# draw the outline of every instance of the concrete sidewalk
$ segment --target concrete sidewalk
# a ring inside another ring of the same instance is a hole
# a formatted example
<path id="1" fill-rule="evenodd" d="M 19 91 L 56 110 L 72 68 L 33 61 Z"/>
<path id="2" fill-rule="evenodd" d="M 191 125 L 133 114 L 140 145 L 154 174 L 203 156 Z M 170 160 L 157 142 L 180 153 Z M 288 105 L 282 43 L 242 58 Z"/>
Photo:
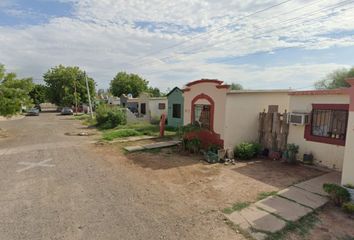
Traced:
<path id="1" fill-rule="evenodd" d="M 322 189 L 323 183 L 331 183 L 340 184 L 340 173 L 336 172 L 332 172 L 295 185 L 278 192 L 277 196 L 272 196 L 255 203 L 246 208 L 226 216 L 230 220 L 237 225 L 243 230 L 247 232 L 256 239 L 266 239 L 269 233 L 274 233 L 283 229 L 289 221 L 296 221 L 322 206 L 328 202 L 327 194 Z"/>
<path id="2" fill-rule="evenodd" d="M 171 147 L 179 144 L 181 142 L 179 141 L 165 141 L 163 142 L 159 142 L 150 144 L 142 145 L 130 146 L 124 147 L 125 150 L 129 152 L 133 152 L 145 150 L 148 150 L 160 148 Z"/>

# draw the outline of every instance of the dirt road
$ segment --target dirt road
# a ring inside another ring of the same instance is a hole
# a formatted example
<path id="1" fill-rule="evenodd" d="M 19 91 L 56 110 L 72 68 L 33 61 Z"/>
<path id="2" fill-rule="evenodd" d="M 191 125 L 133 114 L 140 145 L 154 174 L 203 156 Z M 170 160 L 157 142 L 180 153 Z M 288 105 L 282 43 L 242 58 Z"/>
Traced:
<path id="1" fill-rule="evenodd" d="M 66 136 L 65 132 L 77 132 L 82 131 L 83 126 L 69 117 L 58 116 L 52 113 L 46 113 L 36 117 L 29 117 L 19 120 L 0 122 L 0 128 L 5 129 L 8 137 L 0 139 L 0 239 L 9 240 L 38 239 L 98 239 L 102 240 L 121 239 L 244 239 L 241 235 L 237 234 L 224 223 L 221 215 L 218 211 L 203 212 L 199 209 L 180 201 L 158 184 L 152 184 L 134 171 L 130 171 L 124 164 L 113 163 L 111 158 L 96 151 L 92 141 L 95 137 Z"/>

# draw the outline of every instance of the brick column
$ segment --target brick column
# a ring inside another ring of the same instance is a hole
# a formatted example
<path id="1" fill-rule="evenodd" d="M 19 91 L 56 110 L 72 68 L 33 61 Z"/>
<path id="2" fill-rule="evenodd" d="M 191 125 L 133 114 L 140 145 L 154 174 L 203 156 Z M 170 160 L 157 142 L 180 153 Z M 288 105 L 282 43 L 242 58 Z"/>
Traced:
<path id="1" fill-rule="evenodd" d="M 343 167 L 342 178 L 342 184 L 354 184 L 354 78 L 351 78 L 346 81 L 352 86 L 348 89 L 348 91 L 350 98 L 349 116 L 347 129 L 346 140 L 345 151 Z"/>

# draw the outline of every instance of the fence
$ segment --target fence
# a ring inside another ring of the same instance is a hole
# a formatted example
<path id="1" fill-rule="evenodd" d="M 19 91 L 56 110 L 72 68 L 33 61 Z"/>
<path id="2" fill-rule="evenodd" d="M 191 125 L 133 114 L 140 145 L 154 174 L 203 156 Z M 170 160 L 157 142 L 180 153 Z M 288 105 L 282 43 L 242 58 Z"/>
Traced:
<path id="1" fill-rule="evenodd" d="M 282 114 L 278 112 L 278 106 L 269 106 L 268 112 L 261 112 L 259 115 L 259 142 L 262 146 L 264 148 L 268 149 L 272 151 L 282 151 L 286 150 L 287 141 L 289 130 L 289 125 L 287 122 L 288 115 L 286 111 Z"/>

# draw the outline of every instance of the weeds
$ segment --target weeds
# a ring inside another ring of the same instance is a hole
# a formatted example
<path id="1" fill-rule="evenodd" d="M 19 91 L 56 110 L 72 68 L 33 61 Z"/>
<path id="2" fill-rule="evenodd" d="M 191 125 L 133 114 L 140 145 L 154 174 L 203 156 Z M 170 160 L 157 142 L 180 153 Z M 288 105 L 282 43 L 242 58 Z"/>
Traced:
<path id="1" fill-rule="evenodd" d="M 264 199 L 270 196 L 274 196 L 277 195 L 277 191 L 274 191 L 270 192 L 262 192 L 258 194 L 257 200 L 259 201 Z"/>
<path id="2" fill-rule="evenodd" d="M 245 208 L 246 208 L 251 204 L 248 202 L 238 202 L 240 203 L 236 203 L 232 205 L 232 207 L 227 208 L 223 209 L 223 213 L 227 214 L 231 214 L 231 213 L 236 211 L 240 211 Z"/>

